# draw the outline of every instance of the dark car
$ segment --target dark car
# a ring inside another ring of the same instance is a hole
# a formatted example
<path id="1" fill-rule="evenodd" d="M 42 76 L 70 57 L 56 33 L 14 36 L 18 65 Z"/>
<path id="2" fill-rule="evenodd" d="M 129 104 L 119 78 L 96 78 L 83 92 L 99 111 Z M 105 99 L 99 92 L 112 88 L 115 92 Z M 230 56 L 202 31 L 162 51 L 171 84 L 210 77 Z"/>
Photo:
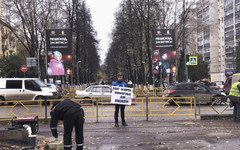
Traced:
<path id="1" fill-rule="evenodd" d="M 51 88 L 56 89 L 56 92 L 53 92 L 53 98 L 60 99 L 64 96 L 63 95 L 62 88 L 58 85 L 50 83 L 47 83 L 46 85 Z"/>
<path id="2" fill-rule="evenodd" d="M 226 94 L 224 92 L 216 91 L 218 90 L 213 90 L 205 86 L 200 83 L 194 83 L 188 82 L 190 83 L 178 83 L 171 86 L 166 90 L 165 91 L 163 97 L 195 97 L 201 103 L 203 102 L 210 103 L 214 101 L 217 101 L 214 103 L 218 104 L 221 104 L 222 102 L 226 102 L 227 100 Z M 174 101 L 169 101 L 170 104 L 175 104 Z M 178 101 L 180 100 L 179 98 L 175 100 Z M 184 99 L 180 99 L 182 100 L 180 101 L 184 101 Z"/>

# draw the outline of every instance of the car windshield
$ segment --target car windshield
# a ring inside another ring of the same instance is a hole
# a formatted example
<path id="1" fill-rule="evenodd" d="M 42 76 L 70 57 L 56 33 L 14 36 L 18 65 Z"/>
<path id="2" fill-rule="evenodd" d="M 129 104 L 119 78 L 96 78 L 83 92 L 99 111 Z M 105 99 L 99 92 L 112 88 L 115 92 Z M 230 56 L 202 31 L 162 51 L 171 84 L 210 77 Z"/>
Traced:
<path id="1" fill-rule="evenodd" d="M 43 81 L 39 80 L 34 80 L 35 84 L 36 83 L 41 87 L 47 87 L 47 86 Z"/>
<path id="2" fill-rule="evenodd" d="M 216 84 L 217 86 L 222 85 L 223 85 L 223 82 L 216 82 Z"/>

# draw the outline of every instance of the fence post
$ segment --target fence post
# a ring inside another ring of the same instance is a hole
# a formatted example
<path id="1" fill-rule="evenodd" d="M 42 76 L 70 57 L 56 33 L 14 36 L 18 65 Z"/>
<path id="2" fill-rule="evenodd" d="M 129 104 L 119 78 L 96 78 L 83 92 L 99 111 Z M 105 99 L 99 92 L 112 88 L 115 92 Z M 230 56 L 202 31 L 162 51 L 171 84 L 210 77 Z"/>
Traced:
<path id="1" fill-rule="evenodd" d="M 195 117 L 195 122 L 197 119 L 197 111 L 196 108 L 197 110 L 196 105 L 196 98 L 194 98 L 194 105 Z"/>
<path id="2" fill-rule="evenodd" d="M 146 119 L 148 122 L 148 114 L 149 116 L 148 111 L 148 96 L 146 96 Z"/>
<path id="3" fill-rule="evenodd" d="M 97 98 L 96 101 L 96 123 L 98 123 L 98 102 L 99 98 Z M 94 106 L 94 101 L 93 104 Z"/>
<path id="4" fill-rule="evenodd" d="M 45 102 L 44 100 L 45 106 L 45 124 L 47 124 L 47 99 L 45 97 Z M 42 105 L 41 101 L 40 104 Z"/>

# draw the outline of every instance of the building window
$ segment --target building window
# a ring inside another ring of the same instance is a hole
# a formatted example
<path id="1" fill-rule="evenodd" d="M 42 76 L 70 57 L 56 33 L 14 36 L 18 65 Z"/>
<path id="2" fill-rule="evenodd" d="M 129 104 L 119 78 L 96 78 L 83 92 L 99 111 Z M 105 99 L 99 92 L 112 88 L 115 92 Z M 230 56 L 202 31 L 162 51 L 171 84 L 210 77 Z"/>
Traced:
<path id="1" fill-rule="evenodd" d="M 240 3 L 238 4 L 237 4 L 235 8 L 236 8 L 236 12 L 240 11 Z"/>
<path id="2" fill-rule="evenodd" d="M 228 41 L 230 42 L 226 42 L 225 45 L 225 49 L 234 48 L 234 41 Z"/>
<path id="3" fill-rule="evenodd" d="M 228 64 L 225 66 L 229 69 L 232 69 L 233 68 L 233 64 Z"/>
<path id="4" fill-rule="evenodd" d="M 231 6 L 233 2 L 233 0 L 225 0 L 224 4 L 225 8 L 226 8 Z"/>
<path id="5" fill-rule="evenodd" d="M 225 33 L 225 38 L 229 38 L 234 36 L 234 32 L 232 31 Z"/>
<path id="6" fill-rule="evenodd" d="M 240 16 L 238 17 L 236 17 L 235 21 L 235 25 L 236 24 L 240 23 Z"/>
<path id="7" fill-rule="evenodd" d="M 225 28 L 229 27 L 233 25 L 233 18 L 230 19 L 226 21 L 225 22 Z"/>
<path id="8" fill-rule="evenodd" d="M 225 10 L 225 16 L 227 16 L 233 13 L 233 9 L 231 8 L 227 10 Z"/>
<path id="9" fill-rule="evenodd" d="M 226 58 L 232 58 L 233 57 L 233 53 L 228 53 L 227 55 L 226 53 Z"/>

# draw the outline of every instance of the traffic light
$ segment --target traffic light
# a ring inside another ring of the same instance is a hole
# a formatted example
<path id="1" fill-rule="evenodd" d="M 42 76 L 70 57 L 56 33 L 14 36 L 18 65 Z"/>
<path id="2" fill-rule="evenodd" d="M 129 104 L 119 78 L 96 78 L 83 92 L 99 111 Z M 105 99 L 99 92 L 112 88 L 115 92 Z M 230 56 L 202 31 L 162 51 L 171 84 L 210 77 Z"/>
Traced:
<path id="1" fill-rule="evenodd" d="M 190 55 L 186 55 L 186 65 L 190 65 L 190 58 L 189 60 Z"/>

